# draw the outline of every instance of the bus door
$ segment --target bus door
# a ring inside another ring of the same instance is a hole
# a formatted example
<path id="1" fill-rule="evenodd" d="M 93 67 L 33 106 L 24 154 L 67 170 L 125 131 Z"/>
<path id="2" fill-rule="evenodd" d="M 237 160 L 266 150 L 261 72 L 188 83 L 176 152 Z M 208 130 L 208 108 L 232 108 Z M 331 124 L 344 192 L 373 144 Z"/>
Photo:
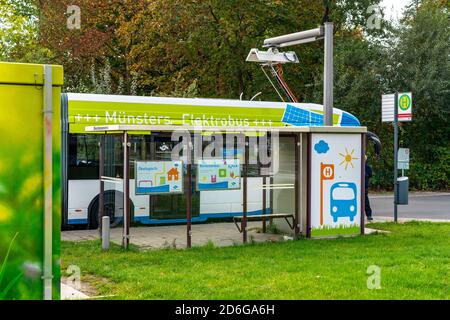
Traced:
<path id="1" fill-rule="evenodd" d="M 118 179 L 114 182 L 104 182 L 104 214 L 109 215 L 112 219 L 113 225 L 117 225 L 122 221 L 124 212 L 123 203 L 123 160 L 123 137 L 120 135 L 105 135 L 104 169 L 103 176 Z"/>

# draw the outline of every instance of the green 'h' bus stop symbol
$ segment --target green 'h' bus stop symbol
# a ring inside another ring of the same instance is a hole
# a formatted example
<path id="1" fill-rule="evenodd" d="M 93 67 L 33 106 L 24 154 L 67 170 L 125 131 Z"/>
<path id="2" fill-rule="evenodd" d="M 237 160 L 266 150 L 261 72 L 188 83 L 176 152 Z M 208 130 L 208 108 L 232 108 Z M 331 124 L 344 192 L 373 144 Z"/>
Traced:
<path id="1" fill-rule="evenodd" d="M 411 105 L 411 101 L 410 97 L 406 94 L 403 94 L 399 99 L 399 107 L 404 111 L 408 110 L 409 109 Z"/>

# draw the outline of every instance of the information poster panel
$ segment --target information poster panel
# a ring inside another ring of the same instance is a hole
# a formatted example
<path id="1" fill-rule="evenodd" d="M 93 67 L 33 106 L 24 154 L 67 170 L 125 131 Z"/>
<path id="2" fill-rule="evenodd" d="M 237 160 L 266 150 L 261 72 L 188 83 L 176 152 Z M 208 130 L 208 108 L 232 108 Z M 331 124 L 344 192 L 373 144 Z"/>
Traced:
<path id="1" fill-rule="evenodd" d="M 183 165 L 182 161 L 151 161 L 143 162 L 135 162 L 136 174 L 135 173 L 136 189 L 136 194 L 139 195 L 165 194 L 174 193 L 183 193 Z"/>
<path id="2" fill-rule="evenodd" d="M 361 134 L 312 134 L 311 167 L 311 236 L 331 236 L 343 234 L 360 234 L 361 204 Z"/>
<path id="3" fill-rule="evenodd" d="M 410 156 L 410 150 L 407 148 L 399 148 L 398 151 L 398 169 L 401 170 L 409 170 Z"/>
<path id="4" fill-rule="evenodd" d="M 241 184 L 240 161 L 237 159 L 206 159 L 198 161 L 198 178 L 197 191 L 203 191 L 228 190 L 236 190 L 241 188 Z"/>

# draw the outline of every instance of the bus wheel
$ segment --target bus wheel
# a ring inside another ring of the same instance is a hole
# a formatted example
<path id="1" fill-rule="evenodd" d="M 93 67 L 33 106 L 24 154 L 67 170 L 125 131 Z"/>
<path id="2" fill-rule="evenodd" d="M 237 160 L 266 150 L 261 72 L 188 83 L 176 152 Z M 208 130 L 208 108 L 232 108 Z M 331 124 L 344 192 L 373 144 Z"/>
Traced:
<path id="1" fill-rule="evenodd" d="M 105 191 L 104 198 L 104 215 L 110 217 L 110 225 L 112 229 L 118 226 L 122 223 L 122 216 L 118 216 L 117 211 L 116 204 L 120 206 L 123 202 L 123 195 L 121 192 L 110 190 Z M 99 211 L 99 195 L 97 195 L 92 201 L 89 207 L 89 229 L 98 229 L 99 225 L 98 217 Z M 134 207 L 132 202 L 130 203 L 132 215 L 133 217 Z"/>

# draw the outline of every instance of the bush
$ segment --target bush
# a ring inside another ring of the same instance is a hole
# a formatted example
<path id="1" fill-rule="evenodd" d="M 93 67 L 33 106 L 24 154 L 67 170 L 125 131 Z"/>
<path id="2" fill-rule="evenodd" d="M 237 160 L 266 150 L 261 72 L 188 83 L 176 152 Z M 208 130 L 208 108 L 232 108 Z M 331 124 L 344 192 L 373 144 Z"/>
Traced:
<path id="1" fill-rule="evenodd" d="M 413 149 L 410 164 L 410 170 L 405 170 L 405 175 L 409 176 L 410 180 L 410 190 L 450 190 L 450 147 L 433 147 L 426 159 L 418 155 L 417 156 Z M 374 173 L 371 183 L 371 189 L 376 190 L 393 190 L 393 163 L 392 156 L 388 156 L 384 153 L 384 157 L 374 160 L 372 164 Z"/>
<path id="2" fill-rule="evenodd" d="M 419 159 L 411 162 L 411 171 L 410 169 L 411 183 L 412 187 L 417 189 L 434 190 L 446 190 L 450 189 L 450 148 L 446 147 L 435 147 L 434 161 L 430 162 L 424 162 Z"/>

